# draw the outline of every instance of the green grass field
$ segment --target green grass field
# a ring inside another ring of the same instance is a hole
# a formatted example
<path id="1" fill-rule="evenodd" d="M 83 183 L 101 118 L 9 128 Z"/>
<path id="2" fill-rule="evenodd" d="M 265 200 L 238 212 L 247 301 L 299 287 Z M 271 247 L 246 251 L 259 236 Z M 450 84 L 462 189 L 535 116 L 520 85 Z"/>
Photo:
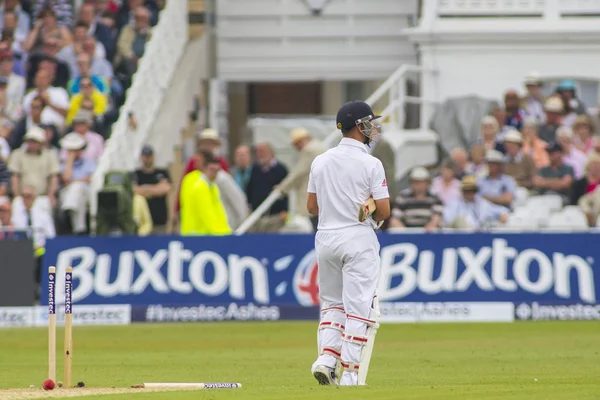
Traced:
<path id="1" fill-rule="evenodd" d="M 141 393 L 93 397 L 100 399 L 242 399 L 286 399 L 368 399 L 479 399 L 566 399 L 573 400 L 600 399 L 600 322 L 539 322 L 504 324 L 447 324 L 383 325 L 379 332 L 368 380 L 369 387 L 353 388 L 319 387 L 309 371 L 316 355 L 315 334 L 316 324 L 307 322 L 276 323 L 225 323 L 150 325 L 136 325 L 121 327 L 74 327 L 73 381 L 85 381 L 86 387 L 128 387 L 134 383 L 167 381 L 178 382 L 242 382 L 245 388 L 186 392 Z M 10 329 L 0 331 L 0 388 L 28 388 L 32 383 L 39 387 L 47 373 L 47 329 Z M 58 330 L 58 380 L 62 378 L 62 332 Z"/>

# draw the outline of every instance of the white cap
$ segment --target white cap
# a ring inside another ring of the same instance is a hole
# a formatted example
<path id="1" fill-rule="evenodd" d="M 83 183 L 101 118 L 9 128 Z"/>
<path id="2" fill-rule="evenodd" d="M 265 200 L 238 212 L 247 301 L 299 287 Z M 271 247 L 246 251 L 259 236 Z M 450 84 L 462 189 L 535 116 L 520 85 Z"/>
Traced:
<path id="1" fill-rule="evenodd" d="M 292 144 L 294 144 L 301 140 L 302 140 L 311 136 L 310 132 L 304 128 L 303 127 L 299 127 L 294 129 L 290 131 L 290 140 Z"/>
<path id="2" fill-rule="evenodd" d="M 430 175 L 426 168 L 421 167 L 416 167 L 411 171 L 410 176 L 410 180 L 419 181 L 421 181 L 430 180 Z"/>
<path id="3" fill-rule="evenodd" d="M 487 150 L 485 158 L 488 163 L 499 163 L 503 164 L 505 160 L 504 155 L 500 152 L 496 150 Z"/>
<path id="4" fill-rule="evenodd" d="M 34 126 L 29 129 L 24 137 L 24 140 L 32 140 L 41 143 L 45 143 L 46 141 L 46 134 L 45 130 L 37 126 Z"/>
<path id="5" fill-rule="evenodd" d="M 539 72 L 534 70 L 535 71 L 530 71 L 525 78 L 524 83 L 526 85 L 538 85 L 542 83 L 541 78 L 541 76 Z"/>
<path id="6" fill-rule="evenodd" d="M 210 128 L 207 128 L 202 131 L 199 137 L 199 140 L 208 140 L 217 142 L 221 145 L 221 141 L 219 137 L 219 133 L 214 129 Z"/>
<path id="7" fill-rule="evenodd" d="M 553 112 L 560 113 L 564 111 L 564 107 L 563 103 L 561 99 L 555 96 L 548 98 L 544 104 L 544 110 L 547 111 Z"/>
<path id="8" fill-rule="evenodd" d="M 503 141 L 504 142 L 516 143 L 521 144 L 522 142 L 522 134 L 518 131 L 514 129 L 510 129 L 504 134 Z"/>
<path id="9" fill-rule="evenodd" d="M 83 149 L 86 145 L 86 140 L 80 135 L 76 133 L 70 133 L 61 138 L 60 144 L 63 149 L 70 150 L 79 150 Z"/>
<path id="10" fill-rule="evenodd" d="M 533 116 L 528 116 L 524 119 L 523 124 L 523 126 L 526 127 L 538 127 L 540 124 L 540 122 L 537 117 Z"/>
<path id="11" fill-rule="evenodd" d="M 484 125 L 492 125 L 497 127 L 498 126 L 498 122 L 495 117 L 487 115 L 482 118 L 481 123 L 482 127 Z"/>

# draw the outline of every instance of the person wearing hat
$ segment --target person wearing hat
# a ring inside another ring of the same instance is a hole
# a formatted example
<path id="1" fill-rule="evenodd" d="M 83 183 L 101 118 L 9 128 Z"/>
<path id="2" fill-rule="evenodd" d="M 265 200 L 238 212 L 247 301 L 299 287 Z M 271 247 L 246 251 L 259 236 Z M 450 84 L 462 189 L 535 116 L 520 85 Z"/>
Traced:
<path id="1" fill-rule="evenodd" d="M 585 115 L 587 111 L 587 108 L 583 102 L 578 98 L 577 93 L 576 84 L 574 80 L 570 79 L 565 79 L 560 81 L 556 89 L 556 93 L 562 98 L 564 102 L 568 107 L 571 110 L 577 115 Z"/>
<path id="2" fill-rule="evenodd" d="M 295 128 L 290 133 L 290 144 L 295 147 L 298 152 L 298 158 L 296 163 L 289 172 L 286 178 L 276 187 L 284 194 L 288 194 L 293 190 L 295 197 L 295 207 L 294 214 L 305 217 L 310 217 L 315 231 L 317 227 L 317 218 L 310 215 L 306 209 L 307 195 L 306 188 L 308 184 L 308 180 L 311 166 L 315 158 L 326 151 L 325 146 L 319 141 L 313 138 L 311 134 L 304 128 Z"/>
<path id="3" fill-rule="evenodd" d="M 61 176 L 62 188 L 60 192 L 61 210 L 70 220 L 72 230 L 74 234 L 81 234 L 87 231 L 86 215 L 88 203 L 90 183 L 93 175 L 96 169 L 96 165 L 95 161 L 82 157 L 87 144 L 83 136 L 77 133 L 69 133 L 61 139 L 60 144 L 66 156 L 61 165 Z"/>
<path id="4" fill-rule="evenodd" d="M 534 184 L 536 192 L 541 195 L 548 194 L 559 194 L 563 199 L 565 204 L 569 204 L 570 200 L 570 193 L 574 175 L 573 168 L 567 165 L 563 162 L 563 158 L 564 152 L 562 146 L 556 142 L 551 142 L 546 149 L 549 155 L 550 165 L 539 170 L 534 180 Z"/>
<path id="5" fill-rule="evenodd" d="M 14 150 L 11 155 L 9 162 L 9 170 L 11 173 L 11 185 L 13 196 L 19 197 L 23 186 L 32 186 L 40 197 L 39 201 L 45 201 L 48 209 L 51 209 L 56 203 L 56 196 L 58 189 L 58 174 L 60 170 L 59 161 L 55 154 L 45 148 L 46 134 L 44 130 L 37 126 L 31 126 L 24 137 L 26 145 Z M 43 196 L 48 196 L 42 200 Z"/>
<path id="6" fill-rule="evenodd" d="M 523 187 L 529 189 L 533 189 L 533 179 L 536 173 L 536 168 L 533 159 L 522 151 L 522 136 L 520 132 L 516 130 L 510 130 L 504 137 L 503 142 L 506 154 L 505 158 L 504 171 L 505 174 L 515 179 L 519 187 Z"/>
<path id="7" fill-rule="evenodd" d="M 579 179 L 584 176 L 584 171 L 587 158 L 585 154 L 576 148 L 573 144 L 573 130 L 569 127 L 565 126 L 558 128 L 556 135 L 557 141 L 561 146 L 563 150 L 563 162 L 567 165 L 572 167 L 574 172 L 574 179 Z"/>
<path id="8" fill-rule="evenodd" d="M 594 127 L 591 118 L 587 115 L 579 115 L 575 120 L 573 125 L 574 137 L 574 144 L 577 148 L 579 150 L 587 154 L 593 151 L 594 143 Z"/>
<path id="9" fill-rule="evenodd" d="M 494 150 L 503 151 L 503 147 L 500 138 L 499 132 L 500 126 L 497 119 L 490 115 L 488 115 L 483 117 L 480 123 L 481 131 L 481 136 L 476 139 L 475 143 L 480 144 L 487 150 Z"/>
<path id="10" fill-rule="evenodd" d="M 473 176 L 465 176 L 461 182 L 462 197 L 451 203 L 445 206 L 443 218 L 445 227 L 457 229 L 485 229 L 499 223 L 503 224 L 507 222 L 509 214 L 508 208 L 493 203 L 487 200 L 478 194 L 479 186 L 477 178 Z"/>
<path id="11" fill-rule="evenodd" d="M 538 137 L 539 122 L 536 117 L 528 116 L 524 122 L 522 132 L 523 140 L 521 149 L 523 153 L 528 155 L 533 159 L 536 169 L 538 169 L 549 165 L 549 158 L 546 150 L 548 143 Z"/>
<path id="12" fill-rule="evenodd" d="M 86 142 L 86 146 L 81 156 L 84 159 L 98 162 L 104 151 L 104 140 L 101 135 L 90 130 L 93 123 L 93 114 L 88 111 L 79 111 L 74 117 L 72 127 L 73 133 L 77 134 Z M 61 151 L 61 160 L 66 160 L 67 154 L 66 150 Z"/>
<path id="13" fill-rule="evenodd" d="M 572 186 L 571 198 L 570 205 L 577 205 L 580 198 L 586 194 L 594 191 L 600 184 L 600 154 L 594 152 L 588 156 L 585 169 L 585 176 L 575 181 Z"/>
<path id="14" fill-rule="evenodd" d="M 322 385 L 338 384 L 344 386 L 365 385 L 369 362 L 378 325 L 378 304 L 375 293 L 379 275 L 379 243 L 374 230 L 390 216 L 390 202 L 385 172 L 381 161 L 369 154 L 366 146 L 377 139 L 381 131 L 378 118 L 367 103 L 360 101 L 351 101 L 341 106 L 336 117 L 336 123 L 343 136 L 338 146 L 317 157 L 313 162 L 309 178 L 307 208 L 309 213 L 319 218 L 315 242 L 316 252 L 319 269 L 319 293 L 321 309 L 318 337 L 319 355 L 311 370 L 316 380 Z M 372 199 L 376 210 L 366 210 L 365 204 Z M 338 362 L 342 369 L 341 377 L 337 376 L 336 369 Z"/>
<path id="15" fill-rule="evenodd" d="M 507 127 L 511 127 L 518 130 L 522 129 L 522 124 L 524 119 L 526 115 L 524 110 L 520 106 L 520 101 L 519 94 L 514 90 L 509 90 L 505 92 L 504 99 L 505 108 L 506 116 L 506 120 L 505 124 Z"/>
<path id="16" fill-rule="evenodd" d="M 412 170 L 410 174 L 410 187 L 400 191 L 399 195 L 395 198 L 392 206 L 390 222 L 390 228 L 423 228 L 428 231 L 437 230 L 442 222 L 443 205 L 440 199 L 429 191 L 430 175 L 426 168 L 418 167 Z"/>
<path id="17" fill-rule="evenodd" d="M 517 184 L 515 179 L 503 173 L 503 169 L 505 162 L 505 156 L 497 150 L 488 150 L 485 159 L 486 159 L 488 170 L 487 176 L 480 178 L 478 181 L 479 194 L 485 199 L 494 204 L 510 208 L 515 195 Z"/>
<path id="18" fill-rule="evenodd" d="M 147 200 L 152 220 L 153 226 L 152 234 L 167 234 L 167 223 L 169 220 L 168 214 L 167 197 L 172 187 L 170 176 L 167 169 L 157 168 L 154 161 L 154 151 L 153 147 L 149 145 L 145 145 L 142 149 L 141 154 L 141 167 L 135 171 L 136 184 L 134 186 L 135 193 L 142 196 Z"/>
<path id="19" fill-rule="evenodd" d="M 556 131 L 562 124 L 562 120 L 565 110 L 564 104 L 561 98 L 555 95 L 548 98 L 544 104 L 544 109 L 546 117 L 546 122 L 542 125 L 540 127 L 538 131 L 538 136 L 548 143 L 556 140 Z"/>
<path id="20" fill-rule="evenodd" d="M 544 106 L 545 99 L 542 95 L 542 82 L 541 77 L 538 71 L 532 71 L 525 77 L 524 84 L 528 93 L 521 99 L 521 108 L 526 112 L 526 116 L 538 118 L 536 119 L 543 123 L 545 120 Z"/>

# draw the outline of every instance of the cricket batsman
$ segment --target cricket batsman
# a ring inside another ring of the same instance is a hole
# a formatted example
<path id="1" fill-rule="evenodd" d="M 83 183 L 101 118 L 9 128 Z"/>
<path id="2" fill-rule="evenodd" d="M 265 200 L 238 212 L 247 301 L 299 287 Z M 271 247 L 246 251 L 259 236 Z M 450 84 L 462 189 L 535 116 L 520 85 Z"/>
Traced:
<path id="1" fill-rule="evenodd" d="M 313 161 L 309 177 L 307 207 L 310 214 L 318 217 L 318 225 L 315 242 L 319 272 L 319 284 L 321 311 L 317 336 L 318 356 L 312 367 L 311 373 L 321 385 L 365 385 L 376 332 L 379 326 L 379 307 L 375 292 L 379 276 L 380 246 L 374 229 L 390 216 L 389 194 L 383 166 L 380 161 L 369 154 L 366 147 L 380 135 L 381 128 L 370 106 L 363 101 L 352 101 L 343 105 L 338 111 L 336 121 L 343 136 L 338 146 L 320 155 Z"/>

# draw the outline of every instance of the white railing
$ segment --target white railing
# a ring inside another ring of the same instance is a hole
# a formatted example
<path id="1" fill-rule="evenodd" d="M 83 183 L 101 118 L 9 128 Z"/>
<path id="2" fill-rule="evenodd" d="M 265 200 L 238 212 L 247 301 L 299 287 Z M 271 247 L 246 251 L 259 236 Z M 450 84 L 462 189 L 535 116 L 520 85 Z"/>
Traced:
<path id="1" fill-rule="evenodd" d="M 155 120 L 176 67 L 188 41 L 188 16 L 187 1 L 177 0 L 169 0 L 160 14 L 158 23 L 153 29 L 151 40 L 146 45 L 144 56 L 140 61 L 131 86 L 127 92 L 126 101 L 121 109 L 119 118 L 113 126 L 111 137 L 105 142 L 105 149 L 92 180 L 92 186 L 90 202 L 90 210 L 92 215 L 96 215 L 97 205 L 97 193 L 103 186 L 104 177 L 107 172 L 114 170 L 130 171 L 134 169 L 138 160 L 141 149 L 145 143 Z M 129 123 L 129 114 L 134 116 L 138 126 L 134 130 Z"/>
<path id="2" fill-rule="evenodd" d="M 427 8 L 435 9 L 438 16 L 521 16 L 525 15 L 545 17 L 551 17 L 570 15 L 600 15 L 600 0 L 428 0 L 425 4 L 425 13 L 427 13 Z"/>
<path id="3" fill-rule="evenodd" d="M 422 73 L 435 74 L 435 71 L 418 66 L 407 65 L 403 65 L 388 77 L 388 79 L 370 96 L 364 101 L 373 106 L 381 102 L 387 102 L 387 106 L 380 113 L 382 119 L 387 120 L 388 128 L 400 130 L 404 127 L 405 117 L 405 106 L 408 104 L 417 104 L 421 106 L 420 111 L 420 125 L 421 129 L 426 129 L 433 114 L 436 99 L 426 99 L 419 97 L 406 95 L 407 79 L 413 74 L 418 74 Z M 281 192 L 275 189 L 240 226 L 235 232 L 236 235 L 244 234 L 272 205 L 281 196 Z M 336 129 L 326 138 L 324 142 L 327 147 L 332 147 L 336 145 L 341 138 L 341 132 Z"/>

